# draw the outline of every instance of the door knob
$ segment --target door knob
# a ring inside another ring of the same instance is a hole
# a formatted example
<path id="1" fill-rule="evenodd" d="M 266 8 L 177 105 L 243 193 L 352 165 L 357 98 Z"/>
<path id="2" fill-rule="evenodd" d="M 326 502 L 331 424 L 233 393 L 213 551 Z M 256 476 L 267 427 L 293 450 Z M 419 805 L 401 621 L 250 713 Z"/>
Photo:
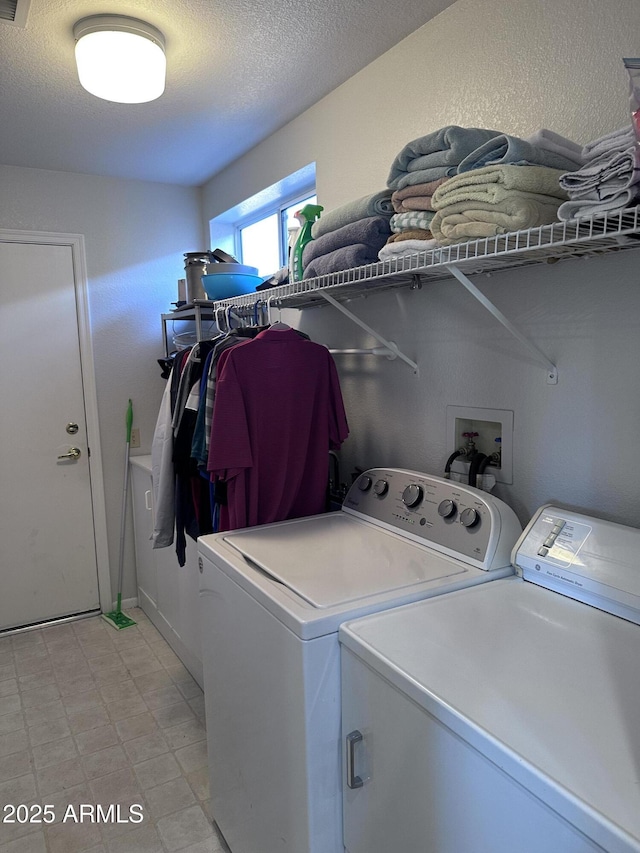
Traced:
<path id="1" fill-rule="evenodd" d="M 57 457 L 59 460 L 64 459 L 71 459 L 76 460 L 80 457 L 81 453 L 80 449 L 76 447 L 71 447 L 68 452 Z"/>

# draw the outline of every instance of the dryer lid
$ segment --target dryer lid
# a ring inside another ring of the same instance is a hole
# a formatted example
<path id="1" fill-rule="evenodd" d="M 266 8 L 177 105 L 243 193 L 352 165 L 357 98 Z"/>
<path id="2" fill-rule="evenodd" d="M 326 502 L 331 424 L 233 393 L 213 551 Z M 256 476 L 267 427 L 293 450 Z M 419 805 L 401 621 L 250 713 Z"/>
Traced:
<path id="1" fill-rule="evenodd" d="M 594 825 L 606 820 L 611 831 L 599 842 L 603 851 L 639 850 L 640 826 L 637 731 L 640 720 L 640 631 L 636 625 L 517 578 L 509 578 L 468 588 L 343 624 L 340 629 L 340 641 L 399 689 L 559 813 L 575 823 L 590 839 Z M 633 846 L 618 842 L 621 829 L 635 840 Z"/>
<path id="2" fill-rule="evenodd" d="M 224 539 L 250 563 L 316 608 L 327 608 L 437 580 L 467 572 L 469 568 L 463 563 L 440 554 L 427 547 L 410 541 L 390 531 L 340 512 L 323 516 L 296 520 L 283 524 L 228 534 Z"/>

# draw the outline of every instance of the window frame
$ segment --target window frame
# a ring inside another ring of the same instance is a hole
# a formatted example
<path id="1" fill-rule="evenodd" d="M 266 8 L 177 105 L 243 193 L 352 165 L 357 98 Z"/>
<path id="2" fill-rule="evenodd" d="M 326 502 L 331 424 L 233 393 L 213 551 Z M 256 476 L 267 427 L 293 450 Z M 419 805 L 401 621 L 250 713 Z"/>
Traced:
<path id="1" fill-rule="evenodd" d="M 234 255 L 243 263 L 241 230 L 254 224 L 275 214 L 278 216 L 278 255 L 280 262 L 280 267 L 286 266 L 288 262 L 288 235 L 286 211 L 289 208 L 317 195 L 316 185 L 312 185 L 304 190 L 279 198 L 276 202 L 237 220 L 233 226 L 233 239 L 235 250 Z"/>

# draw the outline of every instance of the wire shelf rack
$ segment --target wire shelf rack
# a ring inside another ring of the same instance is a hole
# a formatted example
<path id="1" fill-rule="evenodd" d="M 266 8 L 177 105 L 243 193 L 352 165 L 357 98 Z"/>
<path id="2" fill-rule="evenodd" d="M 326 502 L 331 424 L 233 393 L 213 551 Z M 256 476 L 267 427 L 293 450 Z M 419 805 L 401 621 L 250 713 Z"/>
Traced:
<path id="1" fill-rule="evenodd" d="M 304 308 L 328 304 L 321 291 L 328 293 L 337 301 L 343 301 L 374 292 L 406 286 L 416 288 L 429 281 L 443 280 L 452 276 L 450 267 L 454 266 L 466 274 L 484 273 L 540 264 L 552 264 L 564 259 L 596 255 L 640 247 L 640 206 L 613 213 L 563 222 L 416 253 L 404 257 L 371 264 L 223 300 L 198 303 L 213 313 L 218 309 L 232 307 L 238 310 L 253 308 L 256 303 L 265 303 L 282 308 Z"/>

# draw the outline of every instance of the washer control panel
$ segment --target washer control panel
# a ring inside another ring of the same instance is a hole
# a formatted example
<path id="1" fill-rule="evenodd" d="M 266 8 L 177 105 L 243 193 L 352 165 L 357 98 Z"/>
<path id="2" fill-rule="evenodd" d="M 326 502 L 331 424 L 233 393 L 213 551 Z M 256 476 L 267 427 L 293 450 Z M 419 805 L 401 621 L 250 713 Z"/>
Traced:
<path id="1" fill-rule="evenodd" d="M 367 471 L 359 476 L 350 489 L 344 501 L 343 509 L 383 524 L 446 553 L 476 561 L 483 568 L 498 568 L 493 564 L 496 559 L 503 566 L 509 564 L 508 553 L 521 531 L 521 527 L 512 510 L 503 502 L 483 492 L 456 482 L 414 471 L 380 468 Z M 497 557 L 498 546 L 501 541 L 503 546 Z"/>

